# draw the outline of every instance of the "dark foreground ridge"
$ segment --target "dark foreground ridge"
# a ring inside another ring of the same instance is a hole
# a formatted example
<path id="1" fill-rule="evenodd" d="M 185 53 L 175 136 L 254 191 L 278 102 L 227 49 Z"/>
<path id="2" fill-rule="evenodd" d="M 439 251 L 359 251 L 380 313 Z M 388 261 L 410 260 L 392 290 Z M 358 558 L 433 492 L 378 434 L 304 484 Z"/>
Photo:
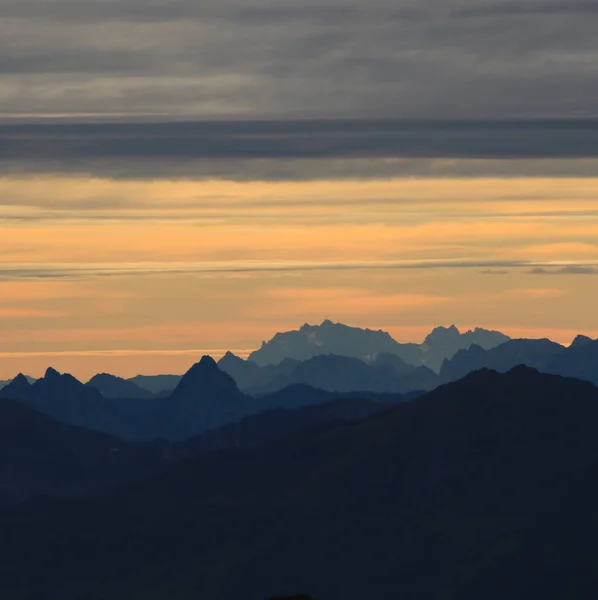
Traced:
<path id="1" fill-rule="evenodd" d="M 329 425 L 302 432 L 251 451 L 227 451 L 177 465 L 147 481 L 90 501 L 34 501 L 17 507 L 0 519 L 0 595 L 3 600 L 40 599 L 181 600 L 257 600 L 304 590 L 324 600 L 440 600 L 596 598 L 598 591 L 598 516 L 598 390 L 590 383 L 544 374 L 518 366 L 504 375 L 484 369 L 392 410 L 358 422 Z"/>

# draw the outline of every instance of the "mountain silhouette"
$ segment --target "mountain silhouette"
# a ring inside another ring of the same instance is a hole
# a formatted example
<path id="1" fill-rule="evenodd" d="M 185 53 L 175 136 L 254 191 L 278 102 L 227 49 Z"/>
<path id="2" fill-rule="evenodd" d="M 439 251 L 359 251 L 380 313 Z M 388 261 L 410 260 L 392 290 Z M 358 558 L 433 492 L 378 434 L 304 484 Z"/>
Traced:
<path id="1" fill-rule="evenodd" d="M 476 345 L 471 346 L 468 350 L 461 350 L 451 359 L 444 361 L 440 373 L 442 381 L 454 381 L 463 377 L 469 373 L 484 368 L 491 369 L 500 372 L 505 372 L 520 364 L 540 370 L 545 371 L 550 362 L 560 356 L 566 351 L 564 347 L 547 339 L 518 339 L 509 341 L 490 350 L 486 350 Z"/>
<path id="2" fill-rule="evenodd" d="M 62 422 L 92 429 L 131 441 L 148 441 L 160 439 L 179 442 L 227 424 L 236 422 L 247 416 L 274 408 L 294 408 L 323 403 L 337 398 L 341 395 L 307 386 L 299 387 L 295 386 L 256 398 L 240 392 L 234 379 L 220 369 L 211 357 L 205 355 L 199 362 L 191 367 L 168 396 L 144 399 L 103 397 L 98 390 L 80 382 L 70 375 L 48 369 L 45 376 L 31 385 L 24 376 L 19 376 L 0 392 L 0 398 L 8 398 L 20 401 Z M 360 391 L 359 396 L 384 403 L 405 401 L 402 395 L 395 394 L 385 395 Z"/>
<path id="3" fill-rule="evenodd" d="M 122 483 L 144 478 L 166 463 L 161 449 L 154 445 L 143 446 L 126 444 L 121 440 L 104 434 L 58 422 L 47 416 L 16 401 L 1 399 L 0 404 L 0 510 L 39 495 L 63 497 L 73 497 L 97 494 Z"/>
<path id="4" fill-rule="evenodd" d="M 306 430 L 256 449 L 219 452 L 177 465 L 143 483 L 132 485 L 92 502 L 31 502 L 0 518 L 0 595 L 4 598 L 46 597 L 70 600 L 91 597 L 127 600 L 131 597 L 218 600 L 237 598 L 257 600 L 302 589 L 329 600 L 396 599 L 526 599 L 595 598 L 598 590 L 595 507 L 598 497 L 598 389 L 589 383 L 540 373 L 522 365 L 502 374 L 484 369 L 393 409 L 356 422 L 337 423 Z"/>
<path id="5" fill-rule="evenodd" d="M 582 379 L 598 385 L 598 341 L 584 336 L 578 336 L 568 348 L 547 340 L 512 340 L 488 351 L 474 345 L 469 350 L 461 351 L 450 360 L 445 361 L 441 370 L 441 380 L 446 381 L 453 381 L 462 377 L 468 373 L 481 368 L 490 368 L 503 373 L 518 364 L 524 364 L 546 373 Z"/>
<path id="6" fill-rule="evenodd" d="M 438 373 L 444 359 L 453 357 L 459 350 L 468 348 L 474 343 L 487 350 L 508 341 L 509 337 L 499 332 L 486 330 L 479 328 L 462 334 L 455 326 L 435 328 L 426 338 L 422 344 L 408 343 L 397 343 L 387 332 L 351 327 L 326 320 L 320 325 L 314 326 L 305 324 L 297 331 L 278 333 L 268 342 L 263 342 L 261 348 L 250 355 L 248 360 L 261 366 L 276 365 L 286 358 L 303 361 L 322 355 L 330 354 L 358 358 L 366 362 L 372 362 L 379 354 L 391 354 L 397 356 L 406 363 L 416 366 L 427 366 Z"/>
<path id="7" fill-rule="evenodd" d="M 104 399 L 98 390 L 88 387 L 69 374 L 62 374 L 50 367 L 46 371 L 44 376 L 30 385 L 25 377 L 20 375 L 10 384 L 0 391 L 0 398 L 16 399 L 41 412 L 63 422 L 88 428 L 102 430 L 105 424 L 109 429 L 113 418 Z"/>
<path id="8" fill-rule="evenodd" d="M 598 340 L 593 340 L 584 336 L 578 336 L 575 341 L 565 352 L 559 353 L 549 360 L 547 366 L 541 370 L 551 373 L 586 380 L 598 385 Z"/>
<path id="9" fill-rule="evenodd" d="M 404 393 L 414 390 L 429 390 L 438 385 L 438 376 L 426 367 L 416 367 L 405 362 L 398 356 L 388 353 L 381 353 L 368 363 L 356 358 L 344 356 L 322 354 L 303 361 L 286 359 L 277 365 L 262 366 L 229 353 L 219 361 L 218 366 L 232 376 L 242 390 L 251 395 L 262 396 L 299 384 L 331 392 L 355 392 Z"/>
<path id="10" fill-rule="evenodd" d="M 399 393 L 415 389 L 404 384 L 404 379 L 407 375 L 400 375 L 391 364 L 368 364 L 356 358 L 332 355 L 320 355 L 302 362 L 293 370 L 289 378 L 290 383 L 299 383 L 325 390 L 337 392 L 368 391 L 383 393 Z M 436 375 L 430 371 L 430 379 L 436 383 Z"/>
<path id="11" fill-rule="evenodd" d="M 245 418 L 239 422 L 209 431 L 185 442 L 183 456 L 199 456 L 219 450 L 254 447 L 276 440 L 303 430 L 341 421 L 355 421 L 393 409 L 393 404 L 356 397 L 340 397 L 332 400 L 333 395 L 317 390 L 311 391 L 326 395 L 326 397 L 320 397 L 317 403 L 290 408 L 273 408 Z M 295 398 L 301 398 L 304 403 L 309 394 L 304 391 Z M 288 388 L 282 392 L 288 394 L 292 388 Z M 287 398 L 284 405 L 291 405 Z"/>
<path id="12" fill-rule="evenodd" d="M 571 349 L 587 345 L 588 344 L 593 342 L 592 338 L 580 334 L 574 339 L 569 348 Z"/>
<path id="13" fill-rule="evenodd" d="M 210 356 L 204 356 L 199 362 L 192 366 L 182 378 L 172 394 L 162 401 L 160 412 L 162 432 L 167 432 L 167 439 L 182 440 L 203 431 L 236 421 L 251 412 L 252 398 L 240 392 L 234 380 L 230 376 L 219 369 L 215 361 Z"/>
<path id="14" fill-rule="evenodd" d="M 230 375 L 234 379 L 241 390 L 252 395 L 257 394 L 262 394 L 281 389 L 289 384 L 289 377 L 294 368 L 302 361 L 287 358 L 274 365 L 267 365 L 261 366 L 252 361 L 243 359 L 228 351 L 218 362 L 219 368 Z"/>
<path id="15" fill-rule="evenodd" d="M 0 381 L 0 390 L 12 383 L 15 380 L 13 379 L 9 380 L 6 380 Z M 27 382 L 32 383 L 36 380 L 35 379 L 29 376 L 24 376 L 26 375 L 19 374 L 19 375 L 27 380 Z"/>
<path id="16" fill-rule="evenodd" d="M 276 334 L 269 342 L 263 342 L 261 348 L 250 355 L 249 360 L 261 366 L 280 363 L 286 358 L 303 361 L 324 354 L 332 354 L 352 357 L 366 360 L 379 353 L 386 352 L 398 355 L 406 362 L 413 364 L 421 364 L 421 350 L 417 344 L 399 344 L 387 332 L 351 327 L 326 320 L 319 325 L 314 326 L 305 324 L 299 330 Z"/>
<path id="17" fill-rule="evenodd" d="M 86 384 L 88 387 L 96 389 L 106 398 L 129 398 L 146 399 L 154 397 L 154 394 L 144 389 L 139 387 L 131 381 L 109 374 L 103 373 L 93 376 Z"/>
<path id="18" fill-rule="evenodd" d="M 439 371 L 445 359 L 453 357 L 460 350 L 467 349 L 474 344 L 488 350 L 507 342 L 510 338 L 502 333 L 478 328 L 472 331 L 467 331 L 462 334 L 456 326 L 453 325 L 447 328 L 443 327 L 437 327 L 427 336 L 422 345 L 424 358 L 423 359 L 424 364 L 434 371 Z"/>

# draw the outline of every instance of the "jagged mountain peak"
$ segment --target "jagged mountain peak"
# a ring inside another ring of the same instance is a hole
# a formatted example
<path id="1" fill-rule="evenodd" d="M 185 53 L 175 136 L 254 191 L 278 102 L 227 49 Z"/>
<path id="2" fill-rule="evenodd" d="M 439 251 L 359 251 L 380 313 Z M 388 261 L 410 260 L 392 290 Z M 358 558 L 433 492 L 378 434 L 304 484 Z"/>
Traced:
<path id="1" fill-rule="evenodd" d="M 12 383 L 21 385 L 25 385 L 29 386 L 31 385 L 29 380 L 27 376 L 26 377 L 23 373 L 19 373 L 12 381 Z"/>
<path id="2" fill-rule="evenodd" d="M 55 369 L 51 367 L 48 367 L 44 375 L 44 379 L 48 380 L 60 378 L 61 374 Z"/>
<path id="3" fill-rule="evenodd" d="M 212 391 L 218 390 L 233 391 L 238 393 L 238 388 L 233 378 L 219 368 L 217 364 L 211 356 L 205 355 L 187 371 L 173 392 L 174 397 L 190 393 Z"/>
<path id="4" fill-rule="evenodd" d="M 3 398 L 9 398 L 20 399 L 28 394 L 31 388 L 31 384 L 25 375 L 19 373 L 16 377 L 1 389 L 1 394 Z"/>
<path id="5" fill-rule="evenodd" d="M 587 336 L 581 334 L 576 336 L 576 337 L 571 344 L 570 347 L 573 348 L 584 346 L 594 341 L 593 339 Z"/>

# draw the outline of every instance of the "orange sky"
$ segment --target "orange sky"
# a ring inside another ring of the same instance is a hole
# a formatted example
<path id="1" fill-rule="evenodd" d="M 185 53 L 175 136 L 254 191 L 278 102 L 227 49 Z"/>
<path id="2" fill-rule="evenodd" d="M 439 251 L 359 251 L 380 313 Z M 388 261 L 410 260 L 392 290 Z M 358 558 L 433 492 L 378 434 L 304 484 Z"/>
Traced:
<path id="1" fill-rule="evenodd" d="M 598 337 L 598 320 L 595 309 L 596 274 L 556 273 L 565 264 L 585 272 L 598 263 L 598 179 L 505 178 L 439 179 L 403 179 L 283 182 L 176 181 L 160 180 L 126 181 L 60 177 L 0 178 L 0 379 L 12 377 L 21 370 L 37 377 L 49 364 L 83 378 L 104 370 L 128 376 L 141 372 L 181 372 L 206 351 L 217 355 L 229 348 L 244 354 L 278 331 L 327 318 L 355 325 L 386 329 L 401 341 L 420 341 L 435 324 L 498 328 L 513 336 L 546 337 L 568 343 L 578 332 Z M 541 264 L 553 274 L 530 274 L 534 264 Z"/>

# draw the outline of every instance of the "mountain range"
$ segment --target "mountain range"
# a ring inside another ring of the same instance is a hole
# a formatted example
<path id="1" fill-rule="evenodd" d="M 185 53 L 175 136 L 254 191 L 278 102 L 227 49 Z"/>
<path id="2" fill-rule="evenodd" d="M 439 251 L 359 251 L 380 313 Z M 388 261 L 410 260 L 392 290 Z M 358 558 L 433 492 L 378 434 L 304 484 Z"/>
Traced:
<path id="1" fill-rule="evenodd" d="M 212 358 L 205 356 L 182 377 L 174 390 L 164 397 L 142 398 L 138 397 L 118 398 L 106 397 L 96 388 L 82 383 L 69 374 L 61 374 L 51 368 L 39 379 L 32 384 L 21 374 L 0 391 L 0 398 L 18 401 L 58 421 L 102 432 L 131 441 L 147 441 L 160 439 L 172 441 L 182 441 L 212 429 L 240 420 L 244 417 L 274 408 L 294 408 L 323 403 L 341 397 L 341 393 L 321 390 L 305 385 L 299 388 L 295 386 L 256 398 L 240 392 L 233 378 L 220 369 Z M 385 403 L 397 403 L 407 400 L 402 394 L 354 390 L 344 394 Z M 96 380 L 112 382 L 116 379 L 102 376 Z M 115 382 L 128 390 L 131 382 Z"/>
<path id="2" fill-rule="evenodd" d="M 595 515 L 598 487 L 598 390 L 591 383 L 542 373 L 520 365 L 502 374 L 484 368 L 413 400 L 357 421 L 321 424 L 255 448 L 220 451 L 172 465 L 143 482 L 135 482 L 92 500 L 53 500 L 37 498 L 0 515 L 0 596 L 5 600 L 44 598 L 51 600 L 112 599 L 226 600 L 234 598 L 253 600 L 303 593 L 325 600 L 360 600 L 364 598 L 438 600 L 595 598 L 598 587 L 598 554 L 595 548 L 598 525 Z"/>
<path id="3" fill-rule="evenodd" d="M 299 392 L 304 401 L 310 390 L 297 390 L 296 404 L 300 408 L 290 409 L 266 409 L 261 413 L 191 438 L 183 443 L 154 442 L 150 443 L 130 443 L 109 435 L 59 422 L 17 401 L 0 400 L 0 511 L 38 496 L 71 498 L 96 495 L 122 484 L 142 479 L 178 461 L 225 449 L 254 447 L 307 428 L 333 422 L 354 420 L 391 409 L 393 404 L 366 399 L 337 397 L 327 393 L 314 405 L 303 406 L 299 400 Z"/>
<path id="4" fill-rule="evenodd" d="M 444 361 L 440 374 L 441 381 L 450 381 L 458 379 L 470 372 L 483 368 L 489 368 L 500 372 L 504 372 L 519 364 L 524 364 L 546 373 L 567 376 L 589 381 L 598 385 L 598 341 L 580 335 L 568 348 L 546 339 L 536 340 L 523 339 L 513 340 L 489 350 L 485 350 L 475 345 L 466 350 L 461 350 L 452 359 Z"/>
<path id="5" fill-rule="evenodd" d="M 368 363 L 354 357 L 328 354 L 319 355 L 303 361 L 287 359 L 276 365 L 260 366 L 250 360 L 244 360 L 229 352 L 218 361 L 219 368 L 234 378 L 240 389 L 251 395 L 259 396 L 277 391 L 296 384 L 302 384 L 328 391 L 336 392 L 369 391 L 384 393 L 405 393 L 415 390 L 430 390 L 438 385 L 439 379 L 435 372 L 423 366 L 417 367 L 406 363 L 396 355 L 385 353 L 379 354 Z"/>
<path id="6" fill-rule="evenodd" d="M 260 366 L 275 365 L 287 359 L 302 361 L 324 354 L 329 354 L 353 357 L 368 362 L 375 359 L 378 354 L 385 353 L 395 355 L 407 363 L 416 366 L 425 365 L 433 370 L 438 371 L 444 359 L 452 357 L 458 350 L 467 348 L 473 344 L 489 349 L 507 341 L 509 337 L 499 332 L 485 330 L 480 328 L 461 334 L 455 326 L 435 328 L 425 339 L 422 344 L 397 342 L 387 332 L 353 327 L 326 320 L 319 325 L 305 324 L 298 330 L 276 334 L 269 342 L 264 341 L 259 349 L 250 354 L 248 360 Z"/>

